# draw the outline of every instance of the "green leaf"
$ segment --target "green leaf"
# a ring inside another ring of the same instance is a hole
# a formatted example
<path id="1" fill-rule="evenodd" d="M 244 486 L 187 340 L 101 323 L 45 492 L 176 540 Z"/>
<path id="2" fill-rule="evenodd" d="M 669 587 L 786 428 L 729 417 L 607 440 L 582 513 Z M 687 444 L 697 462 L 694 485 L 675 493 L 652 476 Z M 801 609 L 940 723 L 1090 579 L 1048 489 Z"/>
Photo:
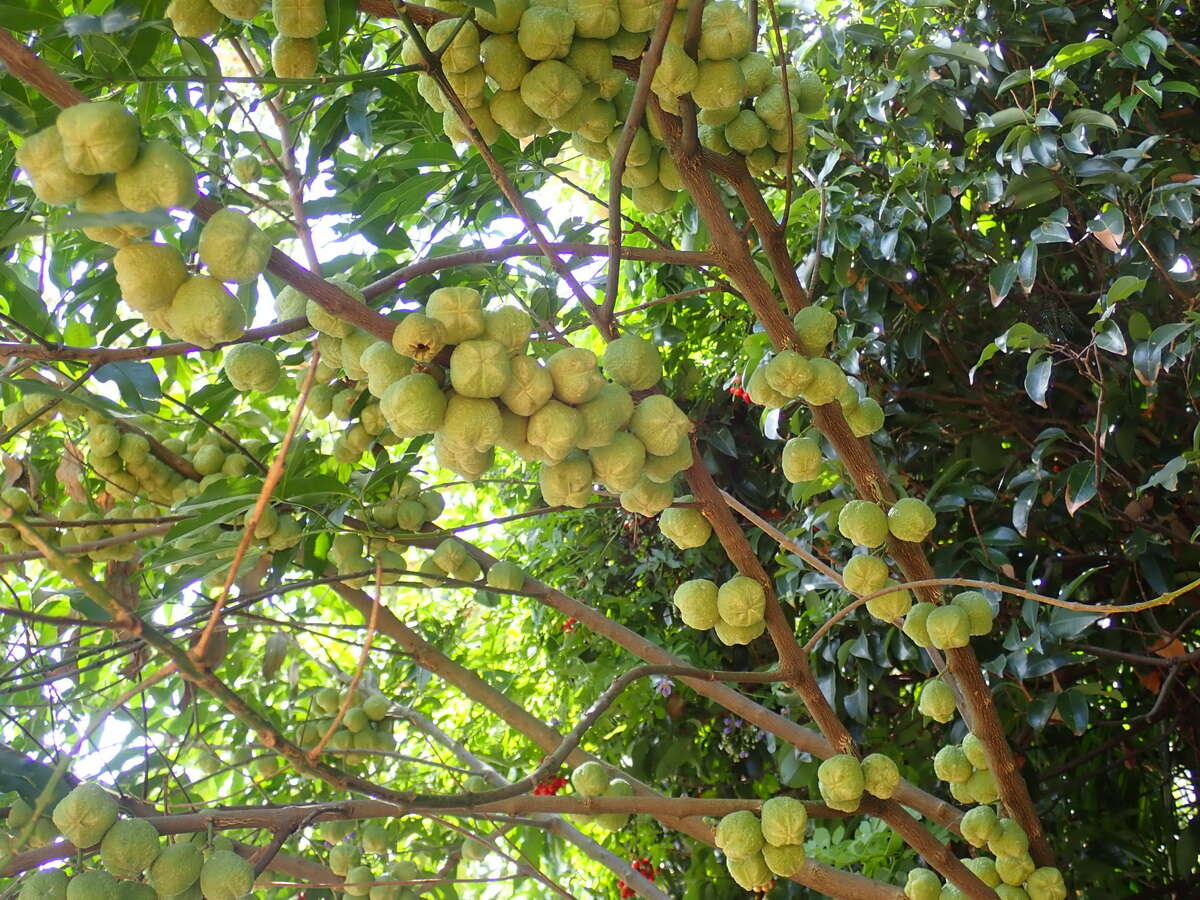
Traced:
<path id="1" fill-rule="evenodd" d="M 1024 385 L 1027 395 L 1037 404 L 1043 408 L 1047 407 L 1045 396 L 1050 382 L 1053 364 L 1053 359 L 1043 350 L 1039 349 L 1032 354 L 1028 361 Z"/>
<path id="2" fill-rule="evenodd" d="M 157 374 L 150 364 L 142 362 L 124 360 L 107 363 L 96 370 L 95 377 L 102 381 L 115 383 L 122 398 L 131 408 L 144 412 L 153 412 L 158 405 L 147 401 L 156 400 L 162 396 Z"/>
<path id="3" fill-rule="evenodd" d="M 1127 354 L 1127 346 L 1119 325 L 1110 318 L 1097 324 L 1095 331 L 1095 342 L 1098 347 L 1116 355 L 1123 356 Z"/>
<path id="4" fill-rule="evenodd" d="M 1039 252 L 1037 242 L 1029 241 L 1022 253 L 1017 264 L 1017 277 L 1027 293 L 1032 289 L 1036 281 Z"/>
<path id="5" fill-rule="evenodd" d="M 1091 109 L 1074 109 L 1063 117 L 1063 128 L 1069 128 L 1079 124 L 1097 126 L 1106 128 L 1115 132 L 1120 130 L 1116 121 L 1106 114 Z"/>
<path id="6" fill-rule="evenodd" d="M 1013 526 L 1022 537 L 1027 536 L 1028 520 L 1033 504 L 1038 496 L 1039 484 L 1035 482 L 1024 487 L 1013 504 L 1012 517 Z"/>
<path id="7" fill-rule="evenodd" d="M 1163 487 L 1168 491 L 1175 492 L 1178 488 L 1178 476 L 1189 464 L 1187 457 L 1180 455 L 1171 459 L 1160 468 L 1143 484 L 1137 488 L 1137 494 L 1141 495 L 1147 488 L 1159 486 Z"/>
<path id="8" fill-rule="evenodd" d="M 1074 516 L 1076 512 L 1096 496 L 1097 489 L 1095 461 L 1087 460 L 1075 464 L 1068 470 L 1064 493 L 1065 504 L 1069 515 Z"/>
<path id="9" fill-rule="evenodd" d="M 1012 262 L 1003 262 L 993 267 L 989 275 L 989 291 L 992 307 L 998 306 L 1007 296 L 1016 280 L 1017 274 L 1017 264 Z"/>
<path id="10" fill-rule="evenodd" d="M 1040 348 L 1050 344 L 1047 336 L 1026 322 L 1016 322 L 996 341 L 1004 352 L 1028 350 Z"/>
<path id="11" fill-rule="evenodd" d="M 1063 721 L 1076 735 L 1080 735 L 1087 729 L 1088 719 L 1088 702 L 1086 696 L 1073 689 L 1064 692 L 1059 695 L 1056 706 Z"/>
<path id="12" fill-rule="evenodd" d="M 1112 42 L 1103 38 L 1091 38 L 1084 42 L 1069 44 L 1060 49 L 1050 61 L 1045 70 L 1063 70 L 1088 59 L 1095 55 L 1116 48 Z"/>
<path id="13" fill-rule="evenodd" d="M 1107 304 L 1114 304 L 1142 291 L 1146 286 L 1148 279 L 1141 279 L 1127 275 L 1122 275 L 1116 279 L 1107 291 L 1106 300 Z"/>
<path id="14" fill-rule="evenodd" d="M 1102 618 L 1102 614 L 1067 609 L 1060 607 L 1053 607 L 1047 623 L 1047 627 L 1051 634 L 1062 640 L 1068 640 L 1077 636 Z M 1093 569 L 1086 574 L 1099 570 Z"/>

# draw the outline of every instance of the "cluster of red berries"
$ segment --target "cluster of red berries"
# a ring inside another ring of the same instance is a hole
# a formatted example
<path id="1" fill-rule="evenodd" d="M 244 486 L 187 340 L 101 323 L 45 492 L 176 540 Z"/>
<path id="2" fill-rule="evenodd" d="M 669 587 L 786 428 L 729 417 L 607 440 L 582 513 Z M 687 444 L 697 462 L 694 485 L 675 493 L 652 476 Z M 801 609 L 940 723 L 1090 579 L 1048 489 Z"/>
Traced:
<path id="1" fill-rule="evenodd" d="M 567 777 L 556 776 L 552 776 L 542 780 L 536 785 L 532 793 L 538 796 L 543 796 L 556 795 L 561 789 L 567 785 L 568 781 Z"/>
<path id="2" fill-rule="evenodd" d="M 636 860 L 632 864 L 633 868 L 649 880 L 654 882 L 655 878 L 655 869 L 647 856 Z M 617 882 L 619 893 L 622 900 L 635 896 L 635 891 L 627 885 L 622 879 Z"/>
<path id="3" fill-rule="evenodd" d="M 734 397 L 748 403 L 752 402 L 749 393 L 741 387 L 741 380 L 740 376 L 734 376 L 731 386 L 728 388 L 728 392 Z"/>
<path id="4" fill-rule="evenodd" d="M 570 617 L 562 624 L 562 631 L 568 633 L 572 633 L 578 623 L 577 619 L 574 617 Z"/>

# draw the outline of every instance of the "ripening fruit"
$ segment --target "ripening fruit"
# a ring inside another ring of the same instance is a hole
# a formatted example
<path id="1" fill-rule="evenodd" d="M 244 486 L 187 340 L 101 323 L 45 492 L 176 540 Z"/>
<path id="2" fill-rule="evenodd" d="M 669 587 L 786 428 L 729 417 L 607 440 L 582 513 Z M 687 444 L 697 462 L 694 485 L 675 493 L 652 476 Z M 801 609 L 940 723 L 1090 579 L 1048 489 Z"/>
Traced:
<path id="1" fill-rule="evenodd" d="M 56 126 L 61 138 L 64 161 L 69 171 L 83 175 L 100 175 L 120 172 L 134 163 L 139 151 L 139 126 L 136 118 L 114 100 L 75 104 L 62 110 L 57 117 Z"/>
<path id="2" fill-rule="evenodd" d="M 1067 890 L 1061 871 L 1053 867 L 1040 867 L 1030 874 L 1025 883 L 1025 889 L 1031 900 L 1066 900 Z"/>
<path id="3" fill-rule="evenodd" d="M 936 874 L 929 869 L 919 868 L 909 870 L 904 889 L 904 896 L 909 900 L 938 900 L 942 885 Z"/>
<path id="4" fill-rule="evenodd" d="M 900 781 L 900 774 L 896 763 L 888 756 L 878 753 L 873 753 L 863 759 L 861 765 L 863 774 L 865 791 L 873 796 L 883 799 L 889 799 L 894 793 Z"/>
<path id="5" fill-rule="evenodd" d="M 879 590 L 887 583 L 889 571 L 887 564 L 881 559 L 865 553 L 852 557 L 846 564 L 842 573 L 843 582 L 847 590 L 856 595 L 863 596 Z"/>
<path id="6" fill-rule="evenodd" d="M 997 874 L 1004 883 L 1013 886 L 1023 885 L 1034 873 L 1037 867 L 1027 852 L 1019 855 L 1001 855 L 996 857 L 995 866 Z"/>
<path id="7" fill-rule="evenodd" d="M 676 589 L 673 595 L 673 601 L 686 625 L 697 630 L 706 630 L 715 626 L 720 619 L 717 602 L 718 590 L 715 583 L 706 579 L 693 579 L 682 583 Z"/>
<path id="8" fill-rule="evenodd" d="M 144 819 L 132 818 L 116 822 L 106 833 L 100 845 L 101 863 L 109 873 L 122 878 L 138 878 L 156 860 L 160 850 L 160 837 L 154 826 Z"/>
<path id="9" fill-rule="evenodd" d="M 977 848 L 982 847 L 995 837 L 999 836 L 1001 832 L 1000 821 L 995 811 L 991 806 L 981 805 L 968 810 L 964 815 L 960 823 L 960 830 L 964 839 L 973 846 Z"/>
<path id="10" fill-rule="evenodd" d="M 988 634 L 991 630 L 994 616 L 989 601 L 982 593 L 975 591 L 966 591 L 958 594 L 950 601 L 953 605 L 961 608 L 967 613 L 970 633 L 973 637 Z"/>
<path id="11" fill-rule="evenodd" d="M 916 498 L 909 497 L 898 500 L 892 507 L 888 514 L 888 525 L 893 536 L 900 540 L 915 542 L 923 541 L 933 529 L 935 522 L 934 514 L 926 503 Z"/>
<path id="12" fill-rule="evenodd" d="M 115 175 L 114 184 L 119 199 L 130 210 L 145 212 L 157 209 L 184 208 L 191 206 L 196 200 L 195 174 L 188 158 L 175 145 L 163 140 L 153 140 L 143 145 L 135 162 Z"/>
<path id="13" fill-rule="evenodd" d="M 888 532 L 886 513 L 876 504 L 867 500 L 853 500 L 846 503 L 839 514 L 838 527 L 841 534 L 856 545 L 871 548 L 881 546 L 886 540 Z"/>
<path id="14" fill-rule="evenodd" d="M 588 761 L 575 768 L 571 775 L 571 782 L 576 792 L 584 796 L 602 796 L 608 789 L 611 779 L 607 769 L 597 761 Z"/>
<path id="15" fill-rule="evenodd" d="M 802 392 L 803 399 L 812 406 L 822 406 L 833 402 L 843 394 L 848 384 L 845 374 L 836 362 L 823 357 L 817 357 L 809 360 L 813 378 Z"/>
<path id="16" fill-rule="evenodd" d="M 956 709 L 956 701 L 952 690 L 941 678 L 935 678 L 926 682 L 922 688 L 918 704 L 918 711 L 923 715 L 942 723 L 950 721 L 954 716 Z"/>
<path id="17" fill-rule="evenodd" d="M 798 352 L 785 349 L 776 354 L 765 366 L 764 377 L 772 389 L 789 398 L 798 398 L 813 379 L 812 367 L 808 360 Z"/>
<path id="18" fill-rule="evenodd" d="M 961 742 L 961 746 L 968 759 L 975 769 L 987 769 L 989 768 L 983 743 L 977 736 L 972 733 L 968 733 Z"/>
<path id="19" fill-rule="evenodd" d="M 793 797 L 783 796 L 776 796 L 765 801 L 760 812 L 762 833 L 765 841 L 769 844 L 779 847 L 786 845 L 800 845 L 804 844 L 807 821 L 807 811 L 803 802 Z"/>
<path id="20" fill-rule="evenodd" d="M 970 621 L 967 613 L 963 608 L 953 605 L 942 605 L 931 611 L 925 621 L 925 626 L 931 645 L 936 648 L 942 650 L 965 647 L 970 642 Z"/>
<path id="21" fill-rule="evenodd" d="M 719 587 L 717 594 L 717 605 L 720 616 L 723 621 L 736 627 L 745 628 L 752 627 L 763 621 L 766 601 L 764 589 L 757 580 L 743 575 L 738 575 L 728 580 Z"/>
<path id="22" fill-rule="evenodd" d="M 839 754 L 823 761 L 818 768 L 818 786 L 823 799 L 831 807 L 845 811 L 854 811 L 858 806 L 865 787 L 865 779 L 861 763 L 853 756 L 846 754 Z"/>
<path id="23" fill-rule="evenodd" d="M 256 391 L 267 393 L 275 389 L 280 377 L 280 367 L 276 354 L 262 344 L 244 343 L 232 346 L 225 351 L 222 362 L 222 368 L 233 387 L 240 392 Z"/>
<path id="24" fill-rule="evenodd" d="M 889 623 L 894 622 L 906 614 L 912 606 L 912 597 L 907 589 L 899 589 L 894 591 L 876 596 L 867 601 L 865 605 L 868 611 L 873 617 Z M 889 579 L 889 583 L 896 584 Z"/>
<path id="25" fill-rule="evenodd" d="M 926 626 L 929 615 L 938 607 L 930 602 L 923 601 L 912 607 L 906 616 L 901 630 L 918 646 L 925 648 L 931 646 L 929 635 Z"/>
<path id="26" fill-rule="evenodd" d="M 69 205 L 76 202 L 95 187 L 99 181 L 99 176 L 75 173 L 67 166 L 62 138 L 56 126 L 50 126 L 26 138 L 16 153 L 16 164 L 26 172 L 33 184 L 34 192 L 40 200 L 51 205 Z"/>
<path id="27" fill-rule="evenodd" d="M 254 282 L 265 269 L 272 250 L 270 238 L 244 214 L 233 210 L 223 209 L 213 214 L 202 227 L 198 243 L 198 255 L 213 277 L 220 281 L 242 283 Z"/>
<path id="28" fill-rule="evenodd" d="M 712 534 L 712 526 L 698 509 L 691 507 L 672 507 L 663 511 L 658 519 L 661 532 L 680 548 L 684 550 L 703 546 Z M 689 502 L 693 500 L 690 494 L 680 498 L 680 502 Z"/>
<path id="29" fill-rule="evenodd" d="M 791 483 L 811 481 L 819 475 L 824 461 L 818 441 L 809 437 L 797 437 L 791 439 L 785 444 L 782 456 L 782 466 L 785 477 Z"/>
<path id="30" fill-rule="evenodd" d="M 657 384 L 662 377 L 662 360 L 658 349 L 651 342 L 634 335 L 624 335 L 608 344 L 602 356 L 602 364 L 605 374 L 612 380 L 630 390 L 646 390 Z"/>
<path id="31" fill-rule="evenodd" d="M 934 774 L 942 781 L 953 783 L 964 783 L 969 779 L 972 773 L 972 768 L 961 748 L 955 745 L 941 747 L 933 759 Z"/>
<path id="32" fill-rule="evenodd" d="M 311 78 L 317 73 L 320 47 L 314 38 L 292 38 L 277 34 L 271 45 L 271 53 L 272 69 L 279 78 Z"/>
<path id="33" fill-rule="evenodd" d="M 806 858 L 805 846 L 801 843 L 781 845 L 768 844 L 763 845 L 762 856 L 764 861 L 771 872 L 778 876 L 787 878 L 799 872 Z"/>
<path id="34" fill-rule="evenodd" d="M 764 836 L 758 817 L 751 810 L 740 810 L 723 816 L 717 826 L 715 837 L 716 846 L 725 852 L 728 857 L 733 860 L 751 858 L 760 851 L 764 843 Z"/>
<path id="35" fill-rule="evenodd" d="M 76 787 L 55 806 L 52 816 L 53 823 L 68 841 L 80 848 L 87 848 L 98 844 L 116 820 L 118 813 L 117 801 L 114 797 L 98 785 L 84 781 Z"/>
<path id="36" fill-rule="evenodd" d="M 199 879 L 204 860 L 200 848 L 190 840 L 166 845 L 149 868 L 147 880 L 162 897 L 168 897 L 183 893 Z"/>
<path id="37" fill-rule="evenodd" d="M 999 821 L 999 833 L 988 840 L 988 850 L 995 856 L 1020 856 L 1028 853 L 1028 838 L 1024 830 L 1014 819 L 1004 818 Z"/>

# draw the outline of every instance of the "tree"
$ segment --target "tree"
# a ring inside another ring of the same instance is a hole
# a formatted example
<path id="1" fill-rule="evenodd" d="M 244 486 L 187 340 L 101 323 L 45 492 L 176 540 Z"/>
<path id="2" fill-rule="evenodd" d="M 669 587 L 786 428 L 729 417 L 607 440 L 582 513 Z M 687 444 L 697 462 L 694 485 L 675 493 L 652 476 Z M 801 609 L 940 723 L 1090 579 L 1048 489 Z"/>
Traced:
<path id="1" fill-rule="evenodd" d="M 1 871 L 24 896 L 135 896 L 307 896 L 732 896 L 937 897 L 1191 896 L 1197 883 L 1196 552 L 1195 258 L 1197 14 L 1189 3 L 818 4 L 441 2 L 436 9 L 401 3 L 203 0 L 113 6 L 32 1 L 5 9 L 0 107 L 9 130 L 3 248 L 4 646 L 1 794 L 9 811 Z"/>

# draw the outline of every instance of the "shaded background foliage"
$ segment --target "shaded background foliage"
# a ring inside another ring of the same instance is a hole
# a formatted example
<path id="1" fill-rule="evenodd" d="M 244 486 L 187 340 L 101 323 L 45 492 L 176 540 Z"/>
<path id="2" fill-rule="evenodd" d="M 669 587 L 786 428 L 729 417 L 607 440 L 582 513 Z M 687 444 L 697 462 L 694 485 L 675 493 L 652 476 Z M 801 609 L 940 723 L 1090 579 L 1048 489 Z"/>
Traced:
<path id="1" fill-rule="evenodd" d="M 1078 602 L 1123 603 L 1167 592 L 1197 576 L 1196 305 L 1197 11 L 1192 3 L 808 3 L 779 10 L 787 47 L 823 74 L 831 96 L 829 116 L 814 123 L 798 171 L 770 186 L 768 202 L 789 220 L 789 246 L 819 295 L 841 318 L 838 352 L 888 412 L 888 429 L 874 436 L 898 491 L 935 500 L 937 574 L 1020 584 Z M 1170 662 L 1195 648 L 1195 599 L 1109 621 L 996 595 L 997 630 L 975 644 L 1048 832 L 1073 881 L 1088 897 L 1185 896 L 1194 891 L 1199 835 L 1196 664 Z M 510 239 L 515 224 L 480 158 L 450 145 L 408 76 L 395 76 L 397 29 L 333 0 L 321 69 L 346 78 L 300 92 L 264 86 L 292 121 L 303 176 L 319 188 L 308 212 L 336 239 L 324 270 L 364 284 L 411 260 Z M 258 145 L 237 105 L 257 109 L 259 89 L 221 86 L 221 62 L 203 42 L 176 39 L 158 18 L 165 6 L 30 2 L 0 6 L 7 27 L 38 33 L 37 52 L 90 96 L 119 92 L 152 136 L 185 146 L 202 171 L 201 186 L 223 202 L 285 210 L 286 190 L 271 164 L 251 195 L 227 179 L 225 161 Z M 776 467 L 782 440 L 808 428 L 805 415 L 765 413 L 732 394 L 768 346 L 739 297 L 716 292 L 649 307 L 627 319 L 663 346 L 668 389 L 695 418 L 703 456 L 719 484 L 825 559 L 844 561 L 833 523 L 850 490 L 835 462 L 817 485 L 787 486 Z M 752 669 L 772 662 L 769 644 L 729 649 L 680 627 L 669 600 L 679 580 L 732 574 L 717 547 L 679 553 L 648 520 L 606 508 L 518 521 L 486 536 L 548 583 L 562 586 L 697 666 Z M 817 762 L 667 682 L 632 687 L 585 745 L 673 795 L 765 796 L 784 788 L 812 796 Z M 632 658 L 549 611 L 509 597 L 409 592 L 395 606 L 434 643 L 552 723 L 570 723 Z M 255 786 L 238 771 L 242 756 L 215 776 L 195 772 L 196 747 L 246 747 L 246 729 L 204 699 L 161 687 L 119 718 L 131 737 L 95 752 L 111 782 L 148 799 L 209 803 L 334 798 L 327 786 L 280 777 Z M 905 777 L 933 789 L 927 760 L 964 726 L 927 726 L 912 709 L 929 664 L 901 633 L 871 627 L 865 613 L 852 615 L 820 644 L 815 665 L 822 686 L 863 747 L 897 754 Z M 5 620 L 4 741 L 44 761 L 129 670 L 125 648 L 97 629 L 65 634 L 52 626 Z M 27 244 L 7 244 L 0 286 L 7 317 L 49 339 L 90 346 L 147 343 L 150 332 L 118 304 L 108 253 L 70 228 L 53 231 L 53 251 L 41 259 Z M 267 708 L 303 711 L 332 668 L 352 668 L 357 630 L 333 630 L 346 644 L 307 638 L 304 629 L 359 619 L 326 590 L 288 593 L 240 620 L 223 674 Z M 279 435 L 294 388 L 253 407 L 233 395 L 208 354 L 112 368 L 119 405 L 188 438 L 205 431 L 161 396 L 185 397 L 205 417 L 230 417 L 251 441 Z M 602 194 L 602 173 L 549 135 L 523 147 L 502 136 L 495 151 L 522 191 L 550 201 L 534 208 L 555 240 L 604 242 L 603 211 L 579 205 L 564 177 Z M 455 735 L 514 777 L 537 763 L 539 752 L 400 655 L 380 650 L 373 662 L 381 686 L 415 708 L 455 725 Z M 325 522 L 384 492 L 326 456 L 327 433 L 299 445 L 282 496 L 313 510 L 304 550 L 274 562 L 275 579 L 323 566 Z M 671 895 L 706 900 L 737 896 L 715 856 L 642 819 L 606 841 L 630 858 L 650 855 Z M 586 321 L 539 260 L 418 277 L 379 304 L 420 303 L 436 285 L 461 282 L 520 297 L 566 331 Z M 816 831 L 809 849 L 822 860 L 896 882 L 915 859 L 875 822 L 853 820 Z M 749 533 L 803 639 L 848 599 L 754 529 Z M 152 551 L 143 580 L 156 619 L 182 634 L 210 560 L 178 550 Z M 509 460 L 486 487 L 448 489 L 463 523 L 538 504 L 528 471 Z M 711 282 L 684 267 L 626 265 L 622 309 Z M 57 423 L 15 448 L 49 508 L 62 499 L 53 475 L 69 426 Z M 6 583 L 20 602 L 50 615 L 96 612 L 46 574 Z M 52 121 L 53 108 L 10 76 L 0 81 L 0 117 L 21 133 Z M 285 628 L 304 649 L 282 679 L 264 684 L 257 673 L 266 635 Z M 684 205 L 644 225 L 677 247 L 704 248 L 708 235 Z M 434 861 L 457 841 L 452 833 L 405 820 L 403 837 L 414 856 Z M 25 184 L 6 179 L 0 231 L 41 221 Z M 520 849 L 564 871 L 574 866 L 536 829 L 517 832 Z M 225 522 L 246 509 L 258 487 L 254 479 L 226 486 Z M 804 710 L 787 692 L 763 686 L 753 696 L 794 717 Z M 448 776 L 434 769 L 404 770 L 407 785 L 441 790 Z M 270 35 L 250 26 L 240 34 L 264 58 Z M 610 896 L 608 882 L 581 880 L 581 896 Z M 71 683 L 42 683 L 62 665 L 78 666 Z M 401 734 L 400 751 L 429 753 L 418 735 Z M 388 475 L 406 471 L 415 460 L 397 447 Z M 286 221 L 263 219 L 276 239 L 291 235 Z M 198 222 L 183 221 L 182 245 L 193 246 Z M 169 576 L 158 567 L 182 558 L 185 568 Z M 12 172 L 11 146 L 2 146 L 0 165 Z M 265 303 L 244 287 L 247 308 Z M 587 263 L 593 287 L 605 276 Z"/>

